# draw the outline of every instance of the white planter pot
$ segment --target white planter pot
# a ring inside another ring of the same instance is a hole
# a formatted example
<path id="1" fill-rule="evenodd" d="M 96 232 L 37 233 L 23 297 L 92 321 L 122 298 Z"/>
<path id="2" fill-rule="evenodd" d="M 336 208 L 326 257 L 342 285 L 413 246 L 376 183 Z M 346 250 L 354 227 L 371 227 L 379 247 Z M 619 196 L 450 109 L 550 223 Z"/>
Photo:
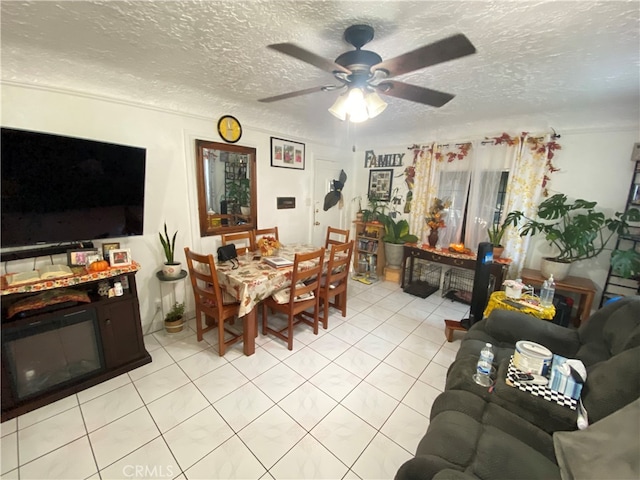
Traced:
<path id="1" fill-rule="evenodd" d="M 241 214 L 247 216 L 251 215 L 250 214 L 250 207 L 248 206 L 242 206 L 240 207 L 241 211 Z"/>
<path id="2" fill-rule="evenodd" d="M 180 276 L 181 272 L 181 262 L 176 262 L 171 264 L 165 263 L 162 268 L 162 272 L 165 277 L 172 278 L 176 278 Z"/>
<path id="3" fill-rule="evenodd" d="M 404 249 L 404 244 L 396 244 L 384 242 L 386 266 L 391 267 L 400 268 L 402 265 L 402 261 Z"/>
<path id="4" fill-rule="evenodd" d="M 548 278 L 552 273 L 554 280 L 561 280 L 565 279 L 568 275 L 571 267 L 571 263 L 567 262 L 560 262 L 556 261 L 551 257 L 544 257 L 541 262 L 541 268 L 540 266 L 541 273 L 544 278 Z"/>

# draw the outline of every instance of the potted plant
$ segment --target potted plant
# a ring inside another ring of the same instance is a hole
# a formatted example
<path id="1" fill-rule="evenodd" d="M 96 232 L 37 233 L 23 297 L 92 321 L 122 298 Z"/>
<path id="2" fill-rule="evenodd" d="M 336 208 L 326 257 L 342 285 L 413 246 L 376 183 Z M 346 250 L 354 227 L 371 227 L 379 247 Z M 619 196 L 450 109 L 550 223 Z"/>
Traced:
<path id="1" fill-rule="evenodd" d="M 406 219 L 402 219 L 396 222 L 390 215 L 384 215 L 379 218 L 385 227 L 385 234 L 382 239 L 385 243 L 385 257 L 388 267 L 393 267 L 398 268 L 402 265 L 403 247 L 405 243 L 418 243 L 418 237 L 410 233 L 409 225 Z"/>
<path id="2" fill-rule="evenodd" d="M 382 200 L 374 196 L 370 196 L 368 199 L 369 207 L 371 208 L 363 210 L 363 221 L 371 223 L 380 223 L 380 219 L 384 214 L 385 211 L 388 206 L 388 201 Z"/>
<path id="3" fill-rule="evenodd" d="M 164 253 L 166 261 L 163 266 L 162 271 L 164 277 L 175 278 L 181 275 L 181 262 L 176 262 L 174 258 L 175 250 L 175 240 L 176 242 L 177 230 L 171 238 L 168 233 L 166 222 L 164 223 L 164 237 L 161 231 L 159 233 L 159 237 Z"/>
<path id="4" fill-rule="evenodd" d="M 175 302 L 169 311 L 165 316 L 165 329 L 167 333 L 176 333 L 182 331 L 184 323 L 184 319 L 183 319 L 185 307 L 184 303 Z"/>
<path id="5" fill-rule="evenodd" d="M 538 206 L 537 219 L 528 218 L 520 211 L 512 212 L 518 222 L 522 219 L 526 220 L 519 231 L 521 236 L 542 233 L 550 245 L 555 247 L 559 252 L 556 256 L 543 258 L 541 269 L 543 276 L 548 277 L 552 272 L 556 280 L 561 280 L 567 276 L 571 263 L 595 257 L 602 252 L 613 235 L 622 235 L 628 233 L 629 223 L 640 221 L 640 210 L 633 208 L 622 213 L 618 212 L 608 218 L 601 212 L 595 210 L 597 203 L 580 199 L 570 202 L 565 194 L 556 194 L 546 199 Z M 552 270 L 557 266 L 561 267 L 556 273 Z"/>
<path id="6" fill-rule="evenodd" d="M 612 252 L 611 259 L 611 265 L 613 272 L 624 278 L 637 278 L 640 282 L 640 253 L 633 248 L 626 250 L 617 249 Z"/>
<path id="7" fill-rule="evenodd" d="M 517 225 L 519 216 L 514 212 L 510 212 L 506 217 L 503 223 L 499 225 L 493 224 L 487 230 L 490 243 L 493 245 L 493 258 L 500 258 L 504 250 L 504 246 L 502 244 L 502 239 L 509 225 Z"/>

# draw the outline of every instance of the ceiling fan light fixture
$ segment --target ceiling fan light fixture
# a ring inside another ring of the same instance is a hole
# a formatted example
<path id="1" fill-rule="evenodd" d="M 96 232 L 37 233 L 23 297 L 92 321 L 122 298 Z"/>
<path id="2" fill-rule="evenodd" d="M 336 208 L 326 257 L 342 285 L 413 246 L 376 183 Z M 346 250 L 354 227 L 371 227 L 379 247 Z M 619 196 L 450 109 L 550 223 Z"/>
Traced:
<path id="1" fill-rule="evenodd" d="M 353 123 L 361 123 L 380 114 L 385 109 L 387 105 L 374 90 L 365 94 L 362 88 L 358 87 L 351 87 L 349 91 L 339 96 L 333 105 L 329 109 L 330 113 L 343 121 L 347 119 Z"/>
<path id="2" fill-rule="evenodd" d="M 347 113 L 348 93 L 344 93 L 339 96 L 334 103 L 328 110 L 329 112 L 337 118 L 342 121 L 346 120 Z"/>
<path id="3" fill-rule="evenodd" d="M 369 118 L 374 118 L 385 110 L 388 104 L 382 100 L 382 99 L 375 90 L 373 90 L 365 96 L 365 100 L 367 107 L 368 114 Z"/>
<path id="4" fill-rule="evenodd" d="M 360 123 L 367 120 L 369 117 L 363 89 L 356 87 L 349 89 L 347 104 L 347 114 L 351 123 Z"/>

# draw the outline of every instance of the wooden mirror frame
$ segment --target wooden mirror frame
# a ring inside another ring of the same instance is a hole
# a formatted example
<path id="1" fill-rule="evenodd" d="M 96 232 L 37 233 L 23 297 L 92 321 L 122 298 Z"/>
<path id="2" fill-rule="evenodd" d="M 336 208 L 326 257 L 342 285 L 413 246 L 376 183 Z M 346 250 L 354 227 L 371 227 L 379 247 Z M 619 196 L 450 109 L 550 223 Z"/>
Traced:
<path id="1" fill-rule="evenodd" d="M 196 140 L 196 169 L 197 179 L 199 220 L 201 237 L 218 235 L 229 233 L 247 231 L 257 228 L 257 183 L 256 160 L 256 149 L 233 144 L 228 144 L 202 140 Z M 248 216 L 233 212 L 223 215 L 216 209 L 215 214 L 209 215 L 207 204 L 204 165 L 204 149 L 212 149 L 224 152 L 244 154 L 248 156 L 249 192 L 249 202 L 250 212 Z"/>

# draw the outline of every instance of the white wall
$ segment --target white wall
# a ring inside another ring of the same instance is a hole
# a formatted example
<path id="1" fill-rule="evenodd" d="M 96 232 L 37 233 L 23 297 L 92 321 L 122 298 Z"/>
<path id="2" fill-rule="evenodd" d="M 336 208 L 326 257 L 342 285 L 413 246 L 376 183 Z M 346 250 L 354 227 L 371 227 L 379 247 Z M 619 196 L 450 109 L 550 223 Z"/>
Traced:
<path id="1" fill-rule="evenodd" d="M 630 160 L 634 143 L 639 142 L 640 136 L 637 129 L 561 132 L 561 137 L 558 141 L 563 149 L 557 152 L 552 163 L 561 170 L 551 175 L 549 186 L 549 194 L 562 193 L 572 199 L 580 198 L 598 203 L 597 208 L 609 216 L 617 212 L 623 211 L 631 183 L 634 165 Z M 615 238 L 608 245 L 609 249 L 604 251 L 598 258 L 577 262 L 571 266 L 570 275 L 589 278 L 598 286 L 598 292 L 593 306 L 598 307 L 609 267 L 611 249 L 615 246 Z M 538 268 L 542 257 L 552 252 L 543 238 L 534 238 L 530 245 L 526 266 L 532 268 Z"/>
<path id="2" fill-rule="evenodd" d="M 177 258 L 184 262 L 183 246 L 187 246 L 199 252 L 214 252 L 219 244 L 219 237 L 200 237 L 198 219 L 195 171 L 195 138 L 221 142 L 216 131 L 217 118 L 228 112 L 212 112 L 210 118 L 180 114 L 112 100 L 67 92 L 4 84 L 2 88 L 2 126 L 11 127 L 143 147 L 147 149 L 145 200 L 144 236 L 120 238 L 121 248 L 130 248 L 134 259 L 143 266 L 136 276 L 144 332 L 162 329 L 162 315 L 156 312 L 156 300 L 161 299 L 161 286 L 154 273 L 161 267 L 163 256 L 157 233 L 166 221 L 170 232 L 177 230 Z M 258 206 L 258 223 L 260 227 L 277 225 L 282 239 L 285 243 L 310 241 L 313 198 L 314 158 L 339 158 L 349 163 L 351 156 L 330 146 L 314 144 L 303 139 L 289 137 L 285 132 L 270 132 L 252 128 L 249 121 L 241 118 L 244 132 L 239 144 L 257 148 Z M 306 143 L 306 160 L 305 171 L 270 167 L 270 135 Z M 276 210 L 276 196 L 296 196 L 296 209 Z M 7 272 L 32 269 L 33 260 L 7 263 Z M 193 310 L 192 292 L 185 282 L 188 312 Z M 38 265 L 50 262 L 47 257 L 37 259 Z M 163 290 L 166 304 L 169 290 L 164 285 Z M 178 287 L 179 300 L 185 291 Z M 66 258 L 54 259 L 66 264 Z"/>

